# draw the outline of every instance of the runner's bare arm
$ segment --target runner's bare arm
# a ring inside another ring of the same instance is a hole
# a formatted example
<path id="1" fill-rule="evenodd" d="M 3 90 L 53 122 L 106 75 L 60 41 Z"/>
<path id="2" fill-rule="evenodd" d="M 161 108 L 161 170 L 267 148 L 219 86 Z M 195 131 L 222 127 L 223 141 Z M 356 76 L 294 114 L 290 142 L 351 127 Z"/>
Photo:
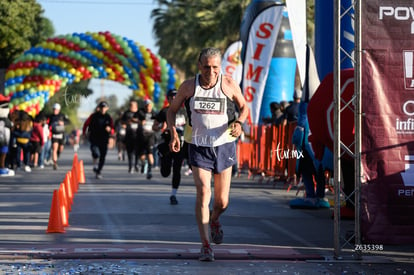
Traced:
<path id="1" fill-rule="evenodd" d="M 240 136 L 242 134 L 243 128 L 242 130 L 242 125 L 246 120 L 248 116 L 249 112 L 245 99 L 241 92 L 241 90 L 239 86 L 234 80 L 229 77 L 225 77 L 224 80 L 224 85 L 223 87 L 227 96 L 233 100 L 237 106 L 239 110 L 239 116 L 237 120 L 241 123 L 233 123 L 232 127 L 232 131 L 231 134 L 236 137 Z"/>
<path id="2" fill-rule="evenodd" d="M 167 113 L 167 126 L 170 131 L 171 135 L 170 150 L 174 152 L 180 151 L 180 139 L 177 133 L 175 125 L 176 118 L 176 114 L 183 104 L 185 100 L 191 96 L 194 90 L 194 79 L 190 79 L 183 82 L 179 88 L 176 96 L 170 105 L 169 109 Z"/>

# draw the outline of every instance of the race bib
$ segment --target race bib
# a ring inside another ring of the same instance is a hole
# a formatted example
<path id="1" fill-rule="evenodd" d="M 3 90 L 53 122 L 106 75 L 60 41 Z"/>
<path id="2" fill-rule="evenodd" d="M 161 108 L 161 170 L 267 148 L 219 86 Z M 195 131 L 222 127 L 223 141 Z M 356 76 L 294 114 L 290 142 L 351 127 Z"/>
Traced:
<path id="1" fill-rule="evenodd" d="M 194 100 L 194 108 L 195 112 L 205 114 L 222 114 L 224 113 L 224 109 L 225 99 L 223 98 L 213 98 L 199 97 L 195 97 Z"/>
<path id="2" fill-rule="evenodd" d="M 144 132 L 153 132 L 152 128 L 153 124 L 153 120 L 145 120 L 144 125 L 143 123 L 143 128 Z"/>
<path id="3" fill-rule="evenodd" d="M 63 139 L 64 135 L 63 137 L 63 134 L 52 134 L 52 138 L 57 139 Z"/>

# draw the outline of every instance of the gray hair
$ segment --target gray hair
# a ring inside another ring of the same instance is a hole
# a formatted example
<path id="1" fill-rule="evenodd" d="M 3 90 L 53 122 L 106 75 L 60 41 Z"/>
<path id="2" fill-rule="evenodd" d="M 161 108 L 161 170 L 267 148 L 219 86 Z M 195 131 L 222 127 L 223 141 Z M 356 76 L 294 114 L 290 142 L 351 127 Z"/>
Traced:
<path id="1" fill-rule="evenodd" d="M 221 58 L 221 51 L 217 48 L 209 47 L 211 48 L 206 48 L 201 50 L 198 61 L 199 61 L 200 63 L 203 58 L 208 58 L 217 56 Z"/>

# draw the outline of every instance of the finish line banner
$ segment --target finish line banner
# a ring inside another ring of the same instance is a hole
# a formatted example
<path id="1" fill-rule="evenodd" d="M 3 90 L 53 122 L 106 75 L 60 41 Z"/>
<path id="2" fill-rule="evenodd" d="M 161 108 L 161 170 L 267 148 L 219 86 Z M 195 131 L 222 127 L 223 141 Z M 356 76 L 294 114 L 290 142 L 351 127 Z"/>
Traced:
<path id="1" fill-rule="evenodd" d="M 361 230 L 364 244 L 414 244 L 414 84 L 414 6 L 412 0 L 374 0 L 372 1 L 361 1 L 362 51 L 362 107 L 363 111 L 362 126 L 362 178 L 361 201 Z"/>

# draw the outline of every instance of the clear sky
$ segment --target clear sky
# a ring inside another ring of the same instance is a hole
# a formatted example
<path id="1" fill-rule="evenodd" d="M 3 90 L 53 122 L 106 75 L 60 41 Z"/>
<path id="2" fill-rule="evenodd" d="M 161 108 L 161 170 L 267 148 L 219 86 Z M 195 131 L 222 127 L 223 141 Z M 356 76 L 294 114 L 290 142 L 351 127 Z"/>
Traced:
<path id="1" fill-rule="evenodd" d="M 151 11 L 158 7 L 153 0 L 37 0 L 44 10 L 44 16 L 51 20 L 54 26 L 56 35 L 77 33 L 107 31 L 131 39 L 148 48 L 154 53 L 158 53 L 152 33 L 152 27 L 153 23 L 150 17 Z M 100 80 L 91 82 L 90 88 L 94 90 L 93 98 L 89 98 L 81 102 L 81 111 L 92 111 L 95 106 L 90 102 L 94 102 L 94 98 L 104 95 L 108 95 L 116 93 L 119 97 L 117 102 L 121 103 L 131 94 L 131 90 L 114 82 L 104 85 L 103 86 Z"/>

